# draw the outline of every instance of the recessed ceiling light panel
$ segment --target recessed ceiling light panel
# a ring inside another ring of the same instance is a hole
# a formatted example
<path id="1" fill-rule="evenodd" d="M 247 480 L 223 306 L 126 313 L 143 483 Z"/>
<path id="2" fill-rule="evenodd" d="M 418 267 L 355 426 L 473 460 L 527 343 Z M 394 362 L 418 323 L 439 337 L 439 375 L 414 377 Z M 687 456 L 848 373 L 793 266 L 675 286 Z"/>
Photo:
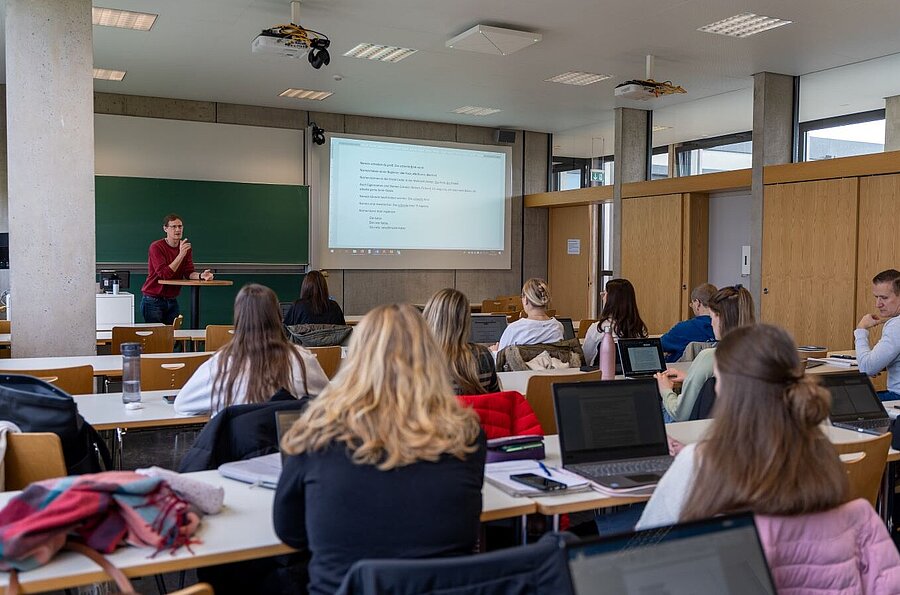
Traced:
<path id="1" fill-rule="evenodd" d="M 497 113 L 501 111 L 500 109 L 474 106 L 465 106 L 453 110 L 453 113 L 476 116 L 485 116 Z"/>
<path id="2" fill-rule="evenodd" d="M 392 63 L 397 62 L 417 52 L 415 49 L 392 46 L 388 46 L 369 43 L 360 43 L 344 54 L 344 56 Z"/>
<path id="3" fill-rule="evenodd" d="M 135 12 L 124 10 L 96 7 L 92 7 L 92 24 L 95 25 L 147 31 L 151 29 L 159 15 L 149 13 Z"/>
<path id="4" fill-rule="evenodd" d="M 289 88 L 278 95 L 281 97 L 286 97 L 300 99 L 314 100 L 321 101 L 333 95 L 333 92 L 298 89 L 294 88 Z"/>
<path id="5" fill-rule="evenodd" d="M 545 82 L 552 82 L 564 84 L 583 86 L 591 84 L 612 78 L 612 75 L 602 74 L 596 74 L 584 72 L 568 72 L 546 79 Z"/>
<path id="6" fill-rule="evenodd" d="M 97 80 L 122 81 L 126 75 L 126 71 L 98 68 L 93 68 L 93 78 Z"/>
<path id="7" fill-rule="evenodd" d="M 673 126 L 659 125 L 654 125 L 652 128 L 652 132 L 659 132 L 673 128 L 671 127 Z"/>
<path id="8" fill-rule="evenodd" d="M 450 48 L 505 56 L 541 41 L 543 35 L 529 32 L 483 25 L 476 25 L 446 42 L 446 47 Z"/>
<path id="9" fill-rule="evenodd" d="M 792 23 L 792 21 L 759 15 L 752 13 L 742 13 L 714 23 L 698 28 L 698 30 L 706 32 L 740 38 L 744 38 L 758 33 Z"/>

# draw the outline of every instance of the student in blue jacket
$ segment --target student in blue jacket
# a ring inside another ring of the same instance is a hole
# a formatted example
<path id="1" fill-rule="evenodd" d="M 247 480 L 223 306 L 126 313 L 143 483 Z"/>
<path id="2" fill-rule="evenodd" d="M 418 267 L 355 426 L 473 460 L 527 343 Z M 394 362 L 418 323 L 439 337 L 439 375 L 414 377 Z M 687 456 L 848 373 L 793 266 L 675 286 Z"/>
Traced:
<path id="1" fill-rule="evenodd" d="M 710 298 L 716 293 L 717 289 L 713 284 L 705 283 L 693 289 L 691 295 L 690 307 L 694 314 L 693 318 L 678 323 L 660 338 L 667 362 L 675 362 L 681 357 L 688 343 L 693 342 L 702 342 L 715 341 L 710 315 L 709 304 Z"/>

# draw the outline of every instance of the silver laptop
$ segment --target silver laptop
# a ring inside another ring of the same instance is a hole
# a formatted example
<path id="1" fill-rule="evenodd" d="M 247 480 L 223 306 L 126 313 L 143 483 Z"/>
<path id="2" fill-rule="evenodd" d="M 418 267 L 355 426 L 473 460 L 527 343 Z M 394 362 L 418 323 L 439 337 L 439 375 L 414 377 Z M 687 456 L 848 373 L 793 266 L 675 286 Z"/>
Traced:
<path id="1" fill-rule="evenodd" d="M 630 595 L 701 593 L 732 595 L 774 595 L 776 591 L 751 513 L 742 513 L 655 529 L 562 544 L 566 554 L 570 592 L 576 595 L 604 595 L 610 593 Z"/>
<path id="2" fill-rule="evenodd" d="M 495 315 L 475 315 L 471 316 L 471 323 L 470 342 L 491 345 L 499 341 L 508 324 L 506 314 L 497 314 Z"/>
<path id="3" fill-rule="evenodd" d="M 563 467 L 603 486 L 618 489 L 655 485 L 671 464 L 658 387 L 655 379 L 636 379 L 556 384 L 552 385 L 554 406 L 556 416 Z"/>
<path id="4" fill-rule="evenodd" d="M 879 435 L 890 432 L 891 420 L 873 387 L 869 378 L 865 374 L 853 372 L 851 373 L 823 374 L 818 376 L 820 383 L 830 391 L 832 400 L 830 417 L 832 425 L 865 433 Z"/>
<path id="5" fill-rule="evenodd" d="M 275 411 L 276 430 L 278 443 L 280 452 L 242 460 L 225 463 L 218 467 L 219 474 L 224 477 L 251 484 L 271 489 L 276 489 L 280 477 L 282 468 L 286 455 L 280 448 L 282 438 L 294 423 L 304 412 L 300 409 Z"/>
<path id="6" fill-rule="evenodd" d="M 617 342 L 618 354 L 622 369 L 622 373 L 628 378 L 650 377 L 659 372 L 666 370 L 666 364 L 660 338 L 623 339 L 619 338 Z"/>

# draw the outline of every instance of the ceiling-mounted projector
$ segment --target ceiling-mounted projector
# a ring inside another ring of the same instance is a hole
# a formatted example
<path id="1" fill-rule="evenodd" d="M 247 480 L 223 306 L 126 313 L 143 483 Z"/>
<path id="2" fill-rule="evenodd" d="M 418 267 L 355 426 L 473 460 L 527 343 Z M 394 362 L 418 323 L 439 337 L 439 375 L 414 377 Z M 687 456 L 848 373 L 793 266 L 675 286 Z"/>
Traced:
<path id="1" fill-rule="evenodd" d="M 327 35 L 299 26 L 299 1 L 293 0 L 291 4 L 292 12 L 292 20 L 290 24 L 278 25 L 262 31 L 251 43 L 251 51 L 255 53 L 266 53 L 284 57 L 297 58 L 307 56 L 310 63 L 314 68 L 318 69 L 330 63 L 330 56 L 327 49 L 331 43 Z"/>
<path id="2" fill-rule="evenodd" d="M 277 55 L 284 57 L 299 58 L 306 56 L 309 51 L 309 47 L 305 42 L 296 40 L 289 37 L 276 36 L 272 34 L 272 29 L 262 31 L 251 43 L 251 51 L 255 53 L 265 53 Z"/>
<path id="3" fill-rule="evenodd" d="M 616 86 L 614 90 L 614 96 L 618 98 L 643 101 L 657 98 L 663 95 L 678 94 L 683 94 L 687 92 L 684 88 L 669 81 L 658 82 L 652 78 L 654 62 L 654 56 L 646 55 L 646 78 L 643 80 L 638 79 L 634 80 L 630 80 Z"/>

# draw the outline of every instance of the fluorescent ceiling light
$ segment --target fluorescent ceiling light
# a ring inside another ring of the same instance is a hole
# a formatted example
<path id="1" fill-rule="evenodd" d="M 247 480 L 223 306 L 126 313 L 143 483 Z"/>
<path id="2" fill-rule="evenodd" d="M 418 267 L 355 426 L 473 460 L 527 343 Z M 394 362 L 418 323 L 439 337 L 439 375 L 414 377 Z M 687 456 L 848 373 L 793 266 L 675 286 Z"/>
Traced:
<path id="1" fill-rule="evenodd" d="M 148 13 L 135 12 L 124 10 L 97 7 L 92 7 L 92 24 L 95 25 L 147 31 L 151 29 L 159 15 Z"/>
<path id="2" fill-rule="evenodd" d="M 792 21 L 759 15 L 752 13 L 742 13 L 714 23 L 698 28 L 701 31 L 740 38 L 744 38 L 768 30 L 792 23 Z"/>
<path id="3" fill-rule="evenodd" d="M 333 95 L 333 92 L 323 91 L 307 90 L 301 89 L 289 88 L 278 95 L 281 97 L 287 97 L 299 99 L 317 100 L 321 101 Z"/>
<path id="4" fill-rule="evenodd" d="M 670 129 L 672 128 L 671 126 L 659 125 L 654 125 L 652 128 L 652 132 L 658 132 Z"/>
<path id="5" fill-rule="evenodd" d="M 500 112 L 500 109 L 474 106 L 465 106 L 453 110 L 453 113 L 476 116 L 485 116 Z"/>
<path id="6" fill-rule="evenodd" d="M 97 80 L 122 81 L 127 73 L 124 71 L 109 69 L 97 68 L 93 68 L 93 78 Z"/>
<path id="7" fill-rule="evenodd" d="M 573 85 L 583 86 L 588 85 L 611 78 L 613 75 L 601 74 L 596 74 L 584 72 L 568 72 L 546 79 L 545 82 L 552 82 Z"/>
<path id="8" fill-rule="evenodd" d="M 342 55 L 350 57 L 395 63 L 417 52 L 419 50 L 394 46 L 388 46 L 369 43 L 361 43 Z"/>

